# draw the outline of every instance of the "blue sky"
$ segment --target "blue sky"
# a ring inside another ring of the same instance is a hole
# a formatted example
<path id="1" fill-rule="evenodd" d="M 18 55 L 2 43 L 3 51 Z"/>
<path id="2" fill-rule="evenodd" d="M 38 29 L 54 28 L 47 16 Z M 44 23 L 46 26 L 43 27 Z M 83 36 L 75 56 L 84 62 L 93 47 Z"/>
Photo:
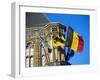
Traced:
<path id="1" fill-rule="evenodd" d="M 70 62 L 74 65 L 79 64 L 89 64 L 90 62 L 90 50 L 89 52 L 90 48 L 90 45 L 89 47 L 90 43 L 90 34 L 89 29 L 90 31 L 89 27 L 90 25 L 89 20 L 90 22 L 90 16 L 88 15 L 80 15 L 76 14 L 78 15 L 74 14 L 55 14 L 51 13 L 53 14 L 49 13 L 45 13 L 46 16 L 48 17 L 49 21 L 54 22 L 59 22 L 65 24 L 67 26 L 68 25 L 72 27 L 79 35 L 83 36 L 84 40 L 84 49 L 82 53 L 81 54 L 79 53 L 75 53 L 75 55 L 71 58 Z"/>

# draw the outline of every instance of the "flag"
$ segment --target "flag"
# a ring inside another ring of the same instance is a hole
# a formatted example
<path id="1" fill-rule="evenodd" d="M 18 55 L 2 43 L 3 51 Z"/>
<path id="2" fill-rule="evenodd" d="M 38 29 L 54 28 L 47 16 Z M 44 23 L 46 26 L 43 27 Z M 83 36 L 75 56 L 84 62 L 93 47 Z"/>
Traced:
<path id="1" fill-rule="evenodd" d="M 67 47 L 71 47 L 73 38 L 73 34 L 74 30 L 70 27 L 68 27 L 67 34 L 66 45 Z"/>
<path id="2" fill-rule="evenodd" d="M 80 35 L 79 38 L 78 46 L 77 50 L 78 52 L 82 52 L 84 47 L 84 41 L 82 37 Z"/>
<path id="3" fill-rule="evenodd" d="M 63 47 L 64 47 L 65 43 L 65 40 L 63 36 L 62 36 L 56 35 L 58 36 L 54 36 L 56 37 L 52 39 L 52 43 L 54 47 L 60 47 L 58 46 Z"/>
<path id="4" fill-rule="evenodd" d="M 84 45 L 84 41 L 82 37 L 79 36 L 77 32 L 75 32 L 69 25 L 67 33 L 66 46 L 72 49 L 73 51 L 78 52 L 82 52 L 83 50 Z"/>
<path id="5" fill-rule="evenodd" d="M 71 48 L 72 50 L 77 51 L 79 40 L 79 38 L 77 32 L 74 31 L 73 34 L 73 36 Z"/>

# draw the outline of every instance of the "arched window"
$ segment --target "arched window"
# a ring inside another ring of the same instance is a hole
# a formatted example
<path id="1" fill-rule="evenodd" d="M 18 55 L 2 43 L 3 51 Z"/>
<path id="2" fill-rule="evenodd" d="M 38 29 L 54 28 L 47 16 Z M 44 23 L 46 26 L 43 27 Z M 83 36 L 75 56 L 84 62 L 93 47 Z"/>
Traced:
<path id="1" fill-rule="evenodd" d="M 25 67 L 33 67 L 34 65 L 34 61 L 33 60 L 34 54 L 33 43 L 32 42 L 28 42 L 26 45 L 26 49 L 25 56 L 26 56 L 25 61 Z"/>

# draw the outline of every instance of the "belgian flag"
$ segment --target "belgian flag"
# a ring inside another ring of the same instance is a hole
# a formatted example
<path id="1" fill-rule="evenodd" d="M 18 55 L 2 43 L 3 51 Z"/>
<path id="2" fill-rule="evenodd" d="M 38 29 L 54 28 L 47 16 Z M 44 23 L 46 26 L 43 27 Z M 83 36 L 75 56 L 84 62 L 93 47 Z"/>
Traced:
<path id="1" fill-rule="evenodd" d="M 80 35 L 79 37 L 78 47 L 77 51 L 80 52 L 84 51 L 83 50 L 84 45 L 84 41 L 82 37 Z"/>
<path id="2" fill-rule="evenodd" d="M 84 47 L 84 41 L 82 37 L 77 34 L 79 33 L 75 32 L 69 25 L 67 32 L 66 46 L 72 49 L 73 51 L 78 52 L 82 52 Z"/>

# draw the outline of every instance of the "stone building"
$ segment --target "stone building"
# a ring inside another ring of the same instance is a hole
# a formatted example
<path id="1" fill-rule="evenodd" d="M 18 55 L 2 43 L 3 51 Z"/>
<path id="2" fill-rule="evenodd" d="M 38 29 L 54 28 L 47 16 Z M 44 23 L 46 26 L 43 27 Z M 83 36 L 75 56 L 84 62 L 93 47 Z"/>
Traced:
<path id="1" fill-rule="evenodd" d="M 57 47 L 53 45 L 53 38 L 58 35 L 59 35 L 58 33 L 64 34 L 65 27 L 64 25 L 57 22 L 49 22 L 49 21 L 46 16 L 41 13 L 31 13 L 27 12 L 26 15 L 26 51 L 25 56 L 26 54 L 25 63 L 26 67 L 30 67 L 45 66 L 55 66 L 60 65 L 60 61 L 64 61 L 64 54 L 59 51 L 58 51 Z"/>

